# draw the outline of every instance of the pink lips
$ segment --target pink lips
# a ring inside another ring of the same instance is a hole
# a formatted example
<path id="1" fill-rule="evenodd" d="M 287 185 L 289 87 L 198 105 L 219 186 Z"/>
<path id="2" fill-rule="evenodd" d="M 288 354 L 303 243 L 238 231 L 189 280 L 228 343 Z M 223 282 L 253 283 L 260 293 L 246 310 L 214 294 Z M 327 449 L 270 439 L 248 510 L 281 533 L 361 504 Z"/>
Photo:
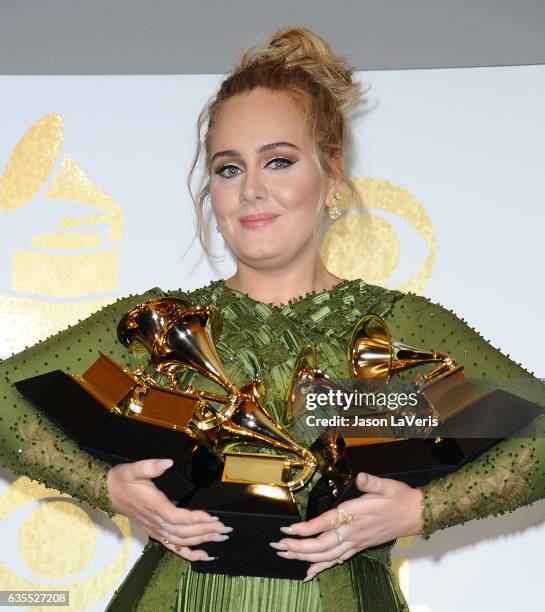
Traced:
<path id="1" fill-rule="evenodd" d="M 240 221 L 244 227 L 249 229 L 256 228 L 260 228 L 266 226 L 279 216 L 274 214 L 269 214 L 261 213 L 263 214 L 248 215 L 241 218 Z"/>

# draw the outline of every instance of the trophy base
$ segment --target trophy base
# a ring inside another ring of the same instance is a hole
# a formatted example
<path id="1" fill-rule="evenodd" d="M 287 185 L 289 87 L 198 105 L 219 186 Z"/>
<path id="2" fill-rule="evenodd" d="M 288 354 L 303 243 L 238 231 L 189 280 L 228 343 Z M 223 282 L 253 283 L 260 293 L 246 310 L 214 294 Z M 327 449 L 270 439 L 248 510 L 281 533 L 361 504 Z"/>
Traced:
<path id="1" fill-rule="evenodd" d="M 153 458 L 170 458 L 175 462 L 172 467 L 153 480 L 157 487 L 173 501 L 182 501 L 193 489 L 192 470 L 198 471 L 200 480 L 206 480 L 206 476 L 214 472 L 219 460 L 203 449 L 195 450 L 196 442 L 182 431 L 171 430 L 117 414 L 107 409 L 103 404 L 88 393 L 68 375 L 59 370 L 48 373 L 16 382 L 15 386 L 20 392 L 51 420 L 60 427 L 84 449 L 94 456 L 113 465 Z"/>
<path id="2" fill-rule="evenodd" d="M 279 528 L 302 520 L 291 493 L 286 487 L 261 484 L 216 481 L 208 486 L 197 489 L 184 504 L 183 508 L 204 510 L 219 517 L 224 524 L 233 528 L 228 540 L 221 542 L 206 542 L 194 548 L 206 550 L 210 556 L 217 557 L 215 561 L 204 561 L 192 562 L 193 569 L 199 572 L 301 580 L 305 578 L 309 563 L 297 560 L 284 559 L 276 554 L 276 550 L 269 546 L 269 542 L 274 542 L 285 536 Z"/>
<path id="3" fill-rule="evenodd" d="M 356 486 L 354 477 L 360 470 L 381 477 L 403 481 L 412 486 L 421 486 L 459 469 L 526 425 L 543 412 L 542 407 L 502 390 L 496 390 L 478 400 L 440 425 L 426 438 L 414 438 L 368 444 L 363 439 L 360 445 L 355 438 L 340 451 L 340 463 L 347 479 L 336 487 L 341 491 L 337 496 L 333 495 L 327 480 L 323 477 L 318 481 L 309 496 L 306 519 L 310 519 L 346 500 L 363 495 Z"/>

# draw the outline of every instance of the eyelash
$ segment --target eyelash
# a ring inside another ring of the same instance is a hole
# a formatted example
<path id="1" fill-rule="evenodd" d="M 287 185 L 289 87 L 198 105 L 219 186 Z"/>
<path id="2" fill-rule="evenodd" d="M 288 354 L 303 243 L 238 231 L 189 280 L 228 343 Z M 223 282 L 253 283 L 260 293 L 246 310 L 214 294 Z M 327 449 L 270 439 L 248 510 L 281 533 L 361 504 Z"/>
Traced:
<path id="1" fill-rule="evenodd" d="M 274 170 L 280 170 L 292 166 L 296 160 L 290 159 L 283 157 L 275 157 L 267 162 L 267 165 L 272 162 L 279 161 L 286 162 L 288 166 L 284 166 L 279 168 L 275 168 Z M 238 168 L 232 164 L 226 164 L 215 171 L 215 174 L 227 179 L 232 178 L 237 175 L 236 174 L 229 176 L 224 176 L 221 174 L 225 169 L 230 168 Z"/>

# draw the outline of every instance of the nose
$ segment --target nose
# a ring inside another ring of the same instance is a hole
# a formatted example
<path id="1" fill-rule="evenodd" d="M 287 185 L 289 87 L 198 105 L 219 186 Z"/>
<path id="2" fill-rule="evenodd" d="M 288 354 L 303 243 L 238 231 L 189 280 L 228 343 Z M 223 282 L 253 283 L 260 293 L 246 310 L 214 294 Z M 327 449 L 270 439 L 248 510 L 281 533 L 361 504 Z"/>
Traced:
<path id="1" fill-rule="evenodd" d="M 251 204 L 258 200 L 265 200 L 267 197 L 267 190 L 259 173 L 259 169 L 253 169 L 248 167 L 245 172 L 245 176 L 241 184 L 240 200 L 242 204 Z"/>

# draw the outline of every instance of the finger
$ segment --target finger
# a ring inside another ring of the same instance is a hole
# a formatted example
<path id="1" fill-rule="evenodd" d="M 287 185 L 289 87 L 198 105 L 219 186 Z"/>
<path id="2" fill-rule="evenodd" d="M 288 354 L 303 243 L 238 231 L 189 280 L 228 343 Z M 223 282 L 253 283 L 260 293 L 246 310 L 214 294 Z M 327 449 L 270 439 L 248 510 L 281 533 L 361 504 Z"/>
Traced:
<path id="1" fill-rule="evenodd" d="M 137 479 L 151 479 L 160 476 L 167 469 L 173 465 L 172 459 L 148 459 L 126 464 L 128 470 L 132 478 Z"/>
<path id="2" fill-rule="evenodd" d="M 337 517 L 338 514 L 336 509 L 332 509 L 308 521 L 296 523 L 289 526 L 284 526 L 280 527 L 281 531 L 289 535 L 297 535 L 308 536 L 318 534 L 331 529 L 334 521 Z"/>
<path id="3" fill-rule="evenodd" d="M 167 534 L 163 535 L 159 532 L 159 540 L 165 545 L 171 544 L 181 546 L 193 546 L 201 544 L 205 542 L 222 542 L 230 538 L 228 535 L 217 534 L 205 534 L 197 536 L 192 536 L 181 538 L 172 534 Z"/>
<path id="4" fill-rule="evenodd" d="M 199 510 L 189 510 L 177 507 L 164 495 L 164 499 L 158 500 L 155 508 L 155 512 L 159 518 L 172 525 L 194 525 L 200 523 L 216 523 L 221 524 L 219 517 L 210 515 L 209 513 Z"/>
<path id="5" fill-rule="evenodd" d="M 388 486 L 391 480 L 392 479 L 382 478 L 363 472 L 359 472 L 355 481 L 357 487 L 361 492 L 379 495 L 385 495 L 388 491 Z"/>
<path id="6" fill-rule="evenodd" d="M 178 546 L 169 544 L 165 547 L 167 548 L 179 556 L 189 561 L 211 561 L 216 559 L 216 557 L 211 556 L 205 551 L 200 549 L 198 550 L 192 550 L 191 548 Z"/>
<path id="7" fill-rule="evenodd" d="M 306 577 L 302 582 L 306 582 L 314 578 L 317 574 L 338 564 L 337 559 L 332 561 L 326 561 L 314 563 L 309 566 Z M 353 550 L 347 552 L 341 557 L 343 561 L 351 557 L 357 551 Z"/>
<path id="8" fill-rule="evenodd" d="M 277 550 L 292 551 L 302 553 L 308 553 L 323 552 L 332 548 L 339 543 L 336 535 L 334 531 L 330 530 L 325 532 L 324 532 L 315 538 L 294 539 L 284 538 L 277 542 L 271 542 L 269 545 Z"/>
<path id="9" fill-rule="evenodd" d="M 311 562 L 312 563 L 326 561 L 333 561 L 337 558 L 342 558 L 342 555 L 353 548 L 353 543 L 349 542 L 343 542 L 342 544 L 338 544 L 334 547 L 323 552 L 315 553 L 302 553 L 294 551 L 277 551 L 278 556 L 288 559 L 293 559 Z"/>
<path id="10" fill-rule="evenodd" d="M 319 573 L 324 570 L 334 566 L 338 562 L 334 561 L 329 561 L 327 562 L 322 562 L 311 564 L 307 571 L 307 574 L 303 582 L 306 582 L 312 579 Z"/>
<path id="11" fill-rule="evenodd" d="M 167 532 L 182 538 L 200 535 L 209 535 L 226 534 L 232 532 L 233 528 L 215 522 L 213 523 L 201 523 L 193 525 L 181 526 L 166 524 L 163 531 Z"/>

